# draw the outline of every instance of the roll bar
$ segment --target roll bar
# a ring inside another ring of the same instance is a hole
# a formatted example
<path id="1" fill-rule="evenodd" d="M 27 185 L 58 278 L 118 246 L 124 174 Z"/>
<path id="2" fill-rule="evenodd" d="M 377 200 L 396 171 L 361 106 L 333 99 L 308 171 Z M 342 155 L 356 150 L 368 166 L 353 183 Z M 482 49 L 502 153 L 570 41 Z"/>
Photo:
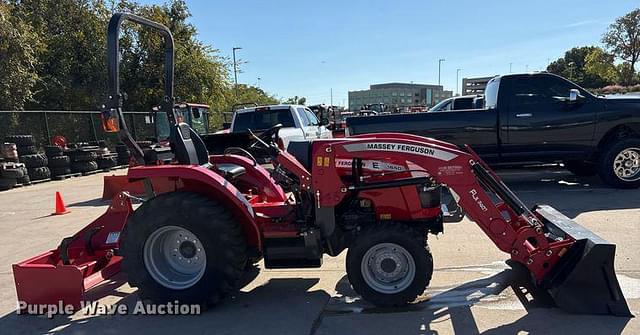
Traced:
<path id="1" fill-rule="evenodd" d="M 140 164 L 144 164 L 144 156 L 143 151 L 131 135 L 127 127 L 123 114 L 123 96 L 120 90 L 119 66 L 120 62 L 119 34 L 122 23 L 126 20 L 154 30 L 163 36 L 165 42 L 164 85 L 164 96 L 161 106 L 161 110 L 167 114 L 170 124 L 175 124 L 175 117 L 173 109 L 174 103 L 174 41 L 170 30 L 164 25 L 136 15 L 127 13 L 115 13 L 109 21 L 107 36 L 108 91 L 108 98 L 103 107 L 103 114 L 117 117 L 119 126 L 118 135 L 119 139 L 128 146 L 134 159 Z"/>

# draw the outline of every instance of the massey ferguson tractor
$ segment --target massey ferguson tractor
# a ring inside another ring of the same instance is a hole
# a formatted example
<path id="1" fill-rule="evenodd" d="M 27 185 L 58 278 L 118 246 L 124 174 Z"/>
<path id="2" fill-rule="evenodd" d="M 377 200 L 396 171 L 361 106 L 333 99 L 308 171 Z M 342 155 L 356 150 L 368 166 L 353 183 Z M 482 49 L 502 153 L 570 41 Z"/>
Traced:
<path id="1" fill-rule="evenodd" d="M 336 256 L 347 249 L 346 270 L 351 286 L 365 299 L 378 306 L 396 306 L 410 303 L 427 288 L 433 273 L 433 262 L 426 236 L 443 233 L 442 191 L 447 189 L 466 213 L 500 250 L 529 270 L 533 284 L 548 290 L 559 307 L 574 313 L 631 315 L 614 272 L 614 246 L 545 204 L 528 209 L 469 147 L 464 148 L 429 138 L 397 133 L 383 133 L 343 138 L 293 142 L 286 148 L 277 146 L 278 125 L 255 138 L 254 146 L 263 146 L 271 154 L 274 168 L 268 172 L 240 147 L 233 150 L 234 154 L 209 155 L 199 135 L 185 123 L 177 122 L 174 113 L 173 73 L 174 51 L 172 34 L 164 25 L 133 15 L 120 13 L 113 16 L 108 27 L 108 53 L 109 95 L 102 114 L 104 130 L 118 133 L 121 140 L 128 145 L 137 164 L 128 170 L 127 179 L 144 183 L 146 191 L 140 206 L 133 210 L 132 199 L 138 200 L 124 191 L 116 195 L 105 213 L 73 236 L 64 239 L 57 248 L 13 265 L 18 299 L 28 304 L 60 304 L 79 306 L 86 292 L 122 270 L 132 287 L 137 287 L 140 299 L 157 303 L 214 304 L 238 288 L 238 281 L 248 267 L 262 260 L 265 268 L 298 268 L 321 267 L 323 255 Z M 166 50 L 163 109 L 172 125 L 170 139 L 172 159 L 159 160 L 139 148 L 126 127 L 119 83 L 119 29 L 125 20 L 153 29 L 163 36 Z M 159 183 L 172 186 L 159 192 L 153 185 Z"/>

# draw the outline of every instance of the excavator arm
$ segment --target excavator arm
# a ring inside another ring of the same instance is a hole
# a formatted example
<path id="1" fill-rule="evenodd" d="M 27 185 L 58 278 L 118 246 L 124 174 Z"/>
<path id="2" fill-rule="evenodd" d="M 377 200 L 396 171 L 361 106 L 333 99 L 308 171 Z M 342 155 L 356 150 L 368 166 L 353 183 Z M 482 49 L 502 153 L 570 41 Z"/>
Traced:
<path id="1" fill-rule="evenodd" d="M 631 315 L 613 270 L 615 246 L 546 205 L 535 205 L 531 211 L 470 148 L 461 149 L 449 143 L 413 135 L 390 133 L 382 133 L 352 137 L 339 142 L 330 141 L 323 145 L 315 146 L 312 153 L 313 172 L 312 190 L 315 195 L 318 209 L 335 207 L 351 192 L 368 186 L 365 176 L 347 179 L 340 173 L 334 162 L 347 159 L 353 160 L 353 168 L 362 160 L 373 160 L 399 163 L 407 167 L 406 178 L 426 177 L 434 184 L 442 185 L 452 191 L 469 218 L 474 221 L 499 249 L 528 268 L 536 285 L 548 289 L 559 307 L 577 313 Z"/>

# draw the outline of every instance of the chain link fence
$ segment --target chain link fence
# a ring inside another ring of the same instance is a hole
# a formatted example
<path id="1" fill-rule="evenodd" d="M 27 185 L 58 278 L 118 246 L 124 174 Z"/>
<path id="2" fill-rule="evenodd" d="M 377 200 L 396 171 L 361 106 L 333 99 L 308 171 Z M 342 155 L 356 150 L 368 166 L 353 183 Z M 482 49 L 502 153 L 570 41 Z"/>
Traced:
<path id="1" fill-rule="evenodd" d="M 12 135 L 33 135 L 37 145 L 41 147 L 51 144 L 53 137 L 57 135 L 64 136 L 69 143 L 105 140 L 110 147 L 115 146 L 119 141 L 116 133 L 107 133 L 103 131 L 100 118 L 100 111 L 0 111 L 0 140 L 4 140 L 5 136 Z M 126 122 L 130 131 L 136 140 L 146 140 L 154 137 L 155 133 L 153 124 L 147 122 L 149 113 L 141 112 L 124 112 Z"/>

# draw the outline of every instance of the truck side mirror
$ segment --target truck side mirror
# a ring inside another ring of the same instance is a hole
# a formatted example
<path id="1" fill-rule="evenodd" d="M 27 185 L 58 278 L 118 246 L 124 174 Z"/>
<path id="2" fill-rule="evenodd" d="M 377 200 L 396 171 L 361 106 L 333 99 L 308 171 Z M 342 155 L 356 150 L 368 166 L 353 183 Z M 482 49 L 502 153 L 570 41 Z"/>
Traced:
<path id="1" fill-rule="evenodd" d="M 571 103 L 574 103 L 578 101 L 578 100 L 583 97 L 580 95 L 580 91 L 577 89 L 571 89 L 569 93 L 569 97 L 568 101 Z"/>

